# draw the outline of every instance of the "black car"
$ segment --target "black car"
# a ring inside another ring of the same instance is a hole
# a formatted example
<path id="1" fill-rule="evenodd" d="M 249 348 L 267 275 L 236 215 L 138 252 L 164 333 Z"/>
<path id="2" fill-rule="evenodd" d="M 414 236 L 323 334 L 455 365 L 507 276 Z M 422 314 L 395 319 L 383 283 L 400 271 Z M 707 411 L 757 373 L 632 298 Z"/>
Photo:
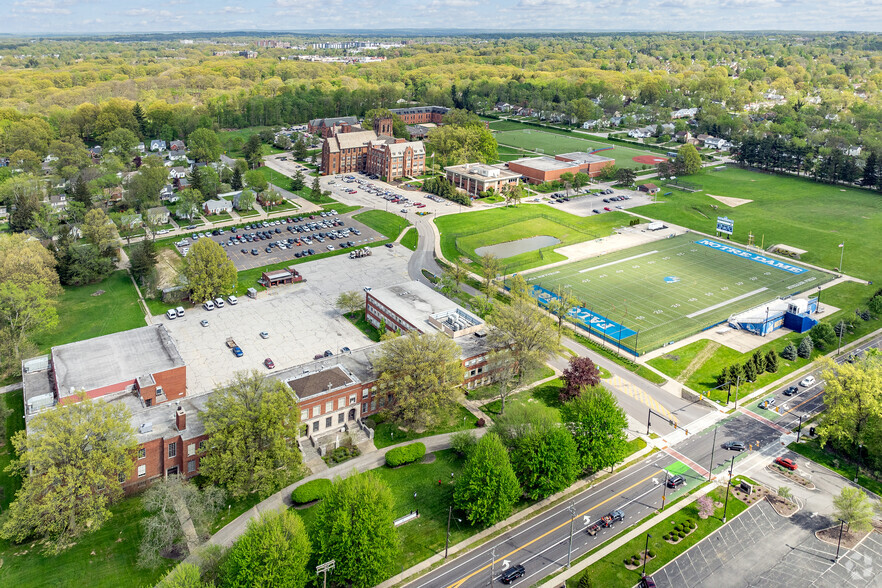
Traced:
<path id="1" fill-rule="evenodd" d="M 686 481 L 684 475 L 677 475 L 670 477 L 667 481 L 667 488 L 675 489 L 685 484 Z"/>
<path id="2" fill-rule="evenodd" d="M 525 568 L 521 565 L 514 565 L 503 572 L 500 577 L 500 581 L 504 584 L 510 584 L 515 580 L 524 576 L 525 574 Z"/>
<path id="3" fill-rule="evenodd" d="M 258 249 L 252 249 L 251 252 L 251 254 L 255 256 L 259 254 L 259 253 Z"/>
<path id="4" fill-rule="evenodd" d="M 598 209 L 593 209 L 592 212 L 596 214 L 600 214 L 602 212 Z"/>
<path id="5" fill-rule="evenodd" d="M 241 249 L 241 253 L 246 254 L 248 253 L 247 249 L 243 248 Z"/>
<path id="6" fill-rule="evenodd" d="M 798 393 L 799 389 L 795 386 L 790 386 L 782 393 L 786 396 L 792 396 Z"/>
<path id="7" fill-rule="evenodd" d="M 325 350 L 324 353 L 324 357 L 329 357 L 333 356 L 333 352 L 330 350 Z"/>
<path id="8" fill-rule="evenodd" d="M 388 248 L 393 248 L 393 247 L 392 243 L 388 243 L 384 245 Z"/>
<path id="9" fill-rule="evenodd" d="M 746 450 L 746 446 L 743 442 L 733 441 L 729 441 L 722 444 L 723 449 L 741 452 Z"/>

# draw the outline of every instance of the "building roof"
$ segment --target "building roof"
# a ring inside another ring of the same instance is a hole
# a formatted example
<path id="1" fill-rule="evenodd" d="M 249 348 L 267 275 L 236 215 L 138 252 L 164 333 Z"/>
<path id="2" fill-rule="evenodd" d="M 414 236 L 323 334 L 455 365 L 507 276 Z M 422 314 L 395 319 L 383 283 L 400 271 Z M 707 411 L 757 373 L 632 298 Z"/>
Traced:
<path id="1" fill-rule="evenodd" d="M 539 171 L 547 172 L 562 169 L 578 168 L 582 164 L 575 162 L 563 161 L 547 156 L 542 157 L 528 157 L 510 161 L 509 164 L 513 163 L 525 167 Z"/>
<path id="2" fill-rule="evenodd" d="M 314 119 L 309 121 L 309 125 L 313 127 L 329 127 L 344 123 L 353 125 L 357 123 L 357 117 L 353 116 L 345 116 L 341 117 L 325 118 Z"/>
<path id="3" fill-rule="evenodd" d="M 329 146 L 331 152 L 336 152 L 340 150 L 362 147 L 366 146 L 369 142 L 377 140 L 377 134 L 371 130 L 366 131 L 360 131 L 338 134 L 327 139 Z"/>
<path id="4" fill-rule="evenodd" d="M 616 161 L 612 158 L 586 152 L 569 152 L 571 153 L 560 154 L 556 156 L 557 159 L 571 161 L 578 163 L 600 163 L 608 161 Z"/>
<path id="5" fill-rule="evenodd" d="M 287 382 L 296 395 L 300 400 L 326 392 L 350 386 L 359 382 L 358 380 L 348 373 L 339 364 L 327 369 L 317 372 L 307 374 Z"/>
<path id="6" fill-rule="evenodd" d="M 498 179 L 502 180 L 521 177 L 521 174 L 500 167 L 479 163 L 469 163 L 465 164 L 450 166 L 443 168 L 447 171 L 472 179 L 480 181 L 486 181 L 490 179 Z"/>
<path id="7" fill-rule="evenodd" d="M 399 115 L 410 114 L 430 113 L 445 114 L 451 109 L 446 107 L 438 106 L 425 106 L 421 107 L 414 107 L 394 109 L 389 110 L 393 113 Z"/>
<path id="8" fill-rule="evenodd" d="M 205 430 L 201 415 L 205 411 L 207 403 L 215 392 L 198 396 L 183 398 L 179 400 L 165 402 L 146 408 L 135 394 L 128 394 L 111 401 L 124 405 L 131 414 L 130 423 L 135 432 L 135 437 L 138 443 L 142 444 L 155 439 L 175 437 L 179 435 L 185 440 L 195 438 L 204 434 Z M 175 422 L 175 415 L 178 405 L 184 409 L 186 416 L 186 428 L 182 431 L 178 431 Z M 183 452 L 183 447 L 178 449 Z"/>
<path id="9" fill-rule="evenodd" d="M 69 396 L 78 390 L 91 390 L 133 379 L 146 374 L 151 374 L 182 366 L 184 362 L 175 344 L 164 325 L 157 324 L 54 347 L 51 352 L 59 398 Z"/>
<path id="10" fill-rule="evenodd" d="M 468 318 L 471 323 L 483 325 L 483 321 L 467 312 L 454 302 L 427 286 L 417 281 L 411 281 L 388 287 L 371 290 L 369 295 L 423 332 L 432 332 L 438 329 L 428 321 L 432 316 L 456 311 L 460 314 Z"/>
<path id="11" fill-rule="evenodd" d="M 414 155 L 425 154 L 425 149 L 422 141 L 414 141 L 412 142 L 387 143 L 388 150 L 391 156 L 395 157 L 399 157 L 403 156 L 407 148 L 411 148 Z"/>

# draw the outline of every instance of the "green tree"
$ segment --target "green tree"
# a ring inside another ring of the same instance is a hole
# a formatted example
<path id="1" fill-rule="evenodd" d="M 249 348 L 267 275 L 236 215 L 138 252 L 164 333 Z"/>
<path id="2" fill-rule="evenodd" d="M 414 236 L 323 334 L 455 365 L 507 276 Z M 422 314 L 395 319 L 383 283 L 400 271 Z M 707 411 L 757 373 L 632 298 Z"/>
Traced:
<path id="1" fill-rule="evenodd" d="M 118 232 L 116 227 L 103 210 L 95 208 L 91 210 L 87 213 L 82 226 L 82 232 L 85 239 L 97 248 L 102 255 L 108 255 L 120 248 L 121 244 Z"/>
<path id="2" fill-rule="evenodd" d="M 201 578 L 201 571 L 198 565 L 184 562 L 177 565 L 156 585 L 156 588 L 214 588 L 214 583 L 204 583 Z"/>
<path id="3" fill-rule="evenodd" d="M 317 508 L 314 528 L 323 530 L 314 538 L 317 561 L 335 560 L 336 566 L 334 573 L 335 583 L 356 588 L 367 588 L 377 585 L 385 579 L 399 552 L 398 536 L 393 524 L 394 499 L 390 490 L 374 473 L 368 472 L 341 479 L 336 479 L 331 489 Z"/>
<path id="4" fill-rule="evenodd" d="M 184 272 L 191 294 L 191 299 L 197 301 L 210 300 L 222 295 L 230 294 L 235 289 L 238 279 L 236 268 L 219 244 L 211 239 L 200 239 L 191 246 L 189 254 L 185 259 Z"/>
<path id="5" fill-rule="evenodd" d="M 375 372 L 379 374 L 379 387 L 393 396 L 393 402 L 388 409 L 391 417 L 404 427 L 416 429 L 428 429 L 446 421 L 452 407 L 456 405 L 463 376 L 463 370 L 460 358 L 460 348 L 452 339 L 440 333 L 430 334 L 421 334 L 415 331 L 409 331 L 405 335 L 388 341 L 372 359 Z"/>
<path id="6" fill-rule="evenodd" d="M 618 184 L 628 186 L 633 185 L 636 180 L 636 173 L 633 169 L 629 168 L 621 167 L 616 172 L 616 179 Z"/>
<path id="7" fill-rule="evenodd" d="M 132 109 L 132 114 L 137 124 L 140 137 L 144 139 L 147 135 L 148 127 L 148 122 L 146 114 L 140 104 L 141 103 L 136 103 Z"/>
<path id="8" fill-rule="evenodd" d="M 875 151 L 871 151 L 866 160 L 864 165 L 861 185 L 865 187 L 871 188 L 876 186 L 879 182 L 879 175 L 878 177 L 879 165 L 877 155 Z"/>
<path id="9" fill-rule="evenodd" d="M 214 162 L 219 160 L 222 149 L 220 142 L 216 134 L 211 129 L 203 128 L 199 128 L 194 131 L 188 136 L 187 145 L 189 155 L 197 161 L 208 163 Z"/>
<path id="10" fill-rule="evenodd" d="M 179 202 L 177 206 L 178 214 L 191 221 L 199 212 L 205 200 L 202 195 L 197 189 L 187 188 L 178 192 Z"/>
<path id="11" fill-rule="evenodd" d="M 496 140 L 490 131 L 481 126 L 445 126 L 430 129 L 427 141 L 427 153 L 433 152 L 443 161 L 453 164 L 459 164 L 478 161 L 484 163 L 493 163 L 498 157 Z"/>
<path id="12" fill-rule="evenodd" d="M 49 295 L 46 285 L 38 282 L 21 285 L 11 281 L 1 281 L 0 286 L 0 332 L 10 346 L 13 354 L 11 358 L 3 358 L 3 360 L 20 360 L 22 346 L 29 336 L 54 328 L 59 323 L 55 300 Z"/>
<path id="13" fill-rule="evenodd" d="M 512 288 L 512 298 L 510 304 L 497 304 L 488 318 L 488 322 L 492 327 L 487 337 L 489 346 L 494 349 L 510 348 L 517 362 L 517 372 L 522 382 L 524 374 L 536 369 L 558 350 L 556 329 L 552 320 L 539 309 L 534 298 L 527 294 L 518 293 Z"/>
<path id="14" fill-rule="evenodd" d="M 323 194 L 321 188 L 318 175 L 316 176 L 313 181 L 311 188 L 310 195 L 308 199 L 315 203 L 321 202 L 323 198 Z"/>
<path id="15" fill-rule="evenodd" d="M 344 314 L 353 314 L 364 310 L 365 306 L 365 296 L 360 292 L 354 290 L 350 291 L 342 292 L 337 298 L 334 306 Z"/>
<path id="16" fill-rule="evenodd" d="M 244 179 L 245 185 L 258 192 L 262 192 L 268 188 L 268 182 L 265 176 L 258 170 L 250 170 L 244 174 Z"/>
<path id="17" fill-rule="evenodd" d="M 152 273 L 156 266 L 157 262 L 157 254 L 154 240 L 145 238 L 133 247 L 129 256 L 131 271 L 136 280 L 142 281 Z"/>
<path id="18" fill-rule="evenodd" d="M 797 357 L 797 350 L 792 342 L 788 342 L 787 346 L 783 349 L 780 356 L 789 361 L 794 361 Z"/>
<path id="19" fill-rule="evenodd" d="M 91 400 L 82 393 L 75 403 L 60 404 L 51 410 L 38 413 L 29 422 L 27 431 L 19 431 L 12 440 L 17 456 L 8 467 L 9 471 L 21 477 L 23 483 L 8 511 L 6 520 L 0 532 L 3 538 L 18 542 L 34 537 L 42 537 L 48 550 L 56 553 L 68 547 L 79 537 L 100 529 L 111 516 L 108 505 L 123 495 L 119 475 L 131 473 L 136 443 L 128 411 L 122 404 Z"/>
<path id="20" fill-rule="evenodd" d="M 292 147 L 292 155 L 296 160 L 303 161 L 306 159 L 308 152 L 306 144 L 302 137 L 298 137 L 294 143 Z"/>
<path id="21" fill-rule="evenodd" d="M 259 518 L 250 520 L 244 534 L 234 543 L 223 566 L 221 586 L 225 588 L 248 588 L 256 586 L 273 586 L 295 588 L 304 588 L 313 577 L 311 570 L 307 570 L 311 554 L 312 546 L 302 519 L 294 511 L 283 509 L 262 512 Z"/>
<path id="22" fill-rule="evenodd" d="M 514 503 L 521 494 L 521 489 L 510 461 L 508 453 L 499 436 L 492 432 L 483 436 L 471 451 L 455 484 L 454 503 L 457 508 L 465 513 L 467 520 L 472 524 L 487 526 L 497 523 L 511 514 Z"/>
<path id="23" fill-rule="evenodd" d="M 563 172 L 560 177 L 560 181 L 564 186 L 567 196 L 568 196 L 573 185 L 574 179 L 574 174 L 571 172 Z"/>
<path id="24" fill-rule="evenodd" d="M 778 360 L 778 356 L 773 350 L 769 350 L 769 351 L 765 356 L 765 368 L 767 372 L 772 373 L 776 373 L 779 368 Z"/>
<path id="25" fill-rule="evenodd" d="M 834 518 L 843 520 L 847 523 L 849 530 L 853 527 L 857 531 L 862 532 L 872 529 L 872 522 L 874 514 L 873 506 L 863 489 L 844 486 L 839 495 L 833 498 L 834 512 Z"/>
<path id="26" fill-rule="evenodd" d="M 279 489 L 288 480 L 299 473 L 301 466 L 301 455 L 292 434 L 298 428 L 299 414 L 295 398 L 285 382 L 268 378 L 256 371 L 236 373 L 230 383 L 218 389 L 207 402 L 203 420 L 209 445 L 207 453 L 200 461 L 200 472 L 211 481 L 225 486 L 235 496 L 243 496 L 253 492 L 264 498 Z"/>
<path id="27" fill-rule="evenodd" d="M 128 159 L 131 152 L 137 145 L 139 141 L 138 136 L 132 131 L 126 128 L 117 128 L 104 135 L 103 140 L 103 149 L 109 152 L 116 152 L 124 160 Z"/>
<path id="28" fill-rule="evenodd" d="M 40 207 L 44 195 L 42 183 L 37 177 L 24 174 L 13 177 L 0 185 L 0 200 L 9 208 L 9 221 L 10 229 L 14 232 L 25 232 L 34 226 L 34 215 Z"/>
<path id="29" fill-rule="evenodd" d="M 104 254 L 92 243 L 72 243 L 61 251 L 63 252 L 59 257 L 59 275 L 63 284 L 77 286 L 99 282 L 105 278 L 116 269 L 114 257 Z"/>
<path id="30" fill-rule="evenodd" d="M 578 301 L 572 294 L 569 287 L 559 285 L 555 288 L 554 295 L 548 298 L 546 302 L 546 310 L 557 317 L 557 341 L 560 342 L 562 335 L 562 327 L 564 319 L 574 307 L 578 306 Z"/>
<path id="31" fill-rule="evenodd" d="M 250 136 L 246 143 L 242 146 L 242 153 L 249 167 L 253 169 L 258 166 L 262 158 L 262 145 L 258 135 L 255 134 Z"/>
<path id="32" fill-rule="evenodd" d="M 371 130 L 378 131 L 378 123 L 380 119 L 391 118 L 393 123 L 393 136 L 397 138 L 409 138 L 409 134 L 407 130 L 407 126 L 398 115 L 385 108 L 375 108 L 366 112 L 363 118 L 363 122 L 362 126 L 367 130 Z"/>
<path id="33" fill-rule="evenodd" d="M 811 337 L 807 336 L 801 340 L 797 350 L 797 355 L 802 358 L 806 359 L 810 358 L 813 350 L 813 343 Z"/>
<path id="34" fill-rule="evenodd" d="M 32 151 L 21 149 L 13 153 L 9 158 L 9 165 L 15 169 L 19 169 L 28 174 L 37 174 L 41 172 L 42 162 L 39 156 Z"/>
<path id="35" fill-rule="evenodd" d="M 502 194 L 505 199 L 506 204 L 512 206 L 517 206 L 526 195 L 525 187 L 519 183 L 516 184 L 508 184 L 506 188 L 502 192 Z"/>
<path id="36" fill-rule="evenodd" d="M 590 181 L 590 176 L 583 172 L 579 172 L 574 175 L 573 184 L 575 188 L 579 189 L 583 187 L 588 185 Z"/>
<path id="37" fill-rule="evenodd" d="M 126 199 L 137 211 L 145 212 L 148 208 L 159 205 L 160 200 L 160 193 L 162 189 L 168 182 L 168 169 L 163 166 L 142 165 L 138 172 L 128 181 Z M 91 196 L 89 205 L 91 206 Z"/>
<path id="38" fill-rule="evenodd" d="M 241 193 L 236 201 L 236 209 L 241 211 L 253 209 L 256 202 L 256 197 L 254 191 L 250 189 L 244 189 Z"/>
<path id="39" fill-rule="evenodd" d="M 580 395 L 565 403 L 561 409 L 561 418 L 572 434 L 579 452 L 581 469 L 588 473 L 595 473 L 607 467 L 611 468 L 627 454 L 627 418 L 614 396 L 602 386 L 584 388 Z"/>
<path id="40" fill-rule="evenodd" d="M 298 192 L 304 188 L 306 184 L 305 176 L 299 168 L 291 179 L 291 190 L 294 192 Z"/>
<path id="41" fill-rule="evenodd" d="M 810 329 L 809 333 L 814 347 L 822 350 L 836 343 L 837 337 L 832 326 L 826 322 L 819 322 Z"/>
<path id="42" fill-rule="evenodd" d="M 500 271 L 501 265 L 499 258 L 492 254 L 486 252 L 479 260 L 484 282 L 484 290 L 486 298 L 489 300 L 493 292 L 493 288 L 497 277 Z"/>
<path id="43" fill-rule="evenodd" d="M 753 382 L 756 381 L 757 375 L 757 370 L 755 365 L 752 360 L 748 360 L 743 367 L 744 379 L 749 382 Z"/>
<path id="44" fill-rule="evenodd" d="M 874 315 L 878 316 L 882 316 L 882 295 L 876 295 L 871 298 L 868 304 L 868 308 Z M 839 332 L 835 334 L 839 337 Z"/>
<path id="45" fill-rule="evenodd" d="M 220 178 L 215 170 L 207 166 L 203 166 L 193 171 L 190 178 L 192 189 L 196 190 L 205 198 L 215 198 L 220 191 Z"/>
<path id="46" fill-rule="evenodd" d="M 234 167 L 232 173 L 231 182 L 231 186 L 233 190 L 240 190 L 244 187 L 243 179 L 243 175 L 241 171 L 238 167 Z"/>
<path id="47" fill-rule="evenodd" d="M 764 356 L 760 350 L 756 350 L 752 356 L 750 361 L 753 363 L 757 374 L 761 374 L 766 371 L 766 362 Z"/>
<path id="48" fill-rule="evenodd" d="M 826 407 L 818 431 L 822 447 L 829 439 L 840 449 L 851 451 L 864 442 L 864 435 L 868 425 L 882 417 L 882 359 L 874 356 L 862 362 L 835 364 L 825 357 L 821 360 L 826 369 L 822 375 L 825 382 L 824 401 Z"/>
<path id="49" fill-rule="evenodd" d="M 702 168 L 700 155 L 694 145 L 686 144 L 679 148 L 676 161 L 676 165 L 682 175 L 692 175 L 700 172 Z"/>

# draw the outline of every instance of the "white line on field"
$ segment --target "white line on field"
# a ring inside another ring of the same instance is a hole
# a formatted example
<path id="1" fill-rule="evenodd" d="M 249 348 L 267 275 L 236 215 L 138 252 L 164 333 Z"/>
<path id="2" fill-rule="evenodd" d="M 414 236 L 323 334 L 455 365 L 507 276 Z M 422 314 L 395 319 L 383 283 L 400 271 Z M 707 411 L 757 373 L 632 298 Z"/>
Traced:
<path id="1" fill-rule="evenodd" d="M 749 297 L 767 290 L 769 288 L 763 287 L 741 295 L 714 305 L 686 315 L 686 318 L 693 318 L 725 306 L 738 301 Z"/>
<path id="2" fill-rule="evenodd" d="M 583 273 L 625 262 L 626 262 L 646 256 L 658 253 L 658 250 L 654 250 L 647 252 L 643 253 L 619 260 L 580 270 L 578 273 Z"/>

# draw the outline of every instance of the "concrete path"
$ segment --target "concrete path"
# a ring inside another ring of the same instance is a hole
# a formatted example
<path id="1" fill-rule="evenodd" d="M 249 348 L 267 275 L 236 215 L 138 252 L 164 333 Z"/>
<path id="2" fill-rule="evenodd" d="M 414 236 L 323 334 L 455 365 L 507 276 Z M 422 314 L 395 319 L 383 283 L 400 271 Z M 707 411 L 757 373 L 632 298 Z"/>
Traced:
<path id="1" fill-rule="evenodd" d="M 0 387 L 0 394 L 6 394 L 4 393 L 20 390 L 23 388 L 23 382 L 18 382 Z"/>

